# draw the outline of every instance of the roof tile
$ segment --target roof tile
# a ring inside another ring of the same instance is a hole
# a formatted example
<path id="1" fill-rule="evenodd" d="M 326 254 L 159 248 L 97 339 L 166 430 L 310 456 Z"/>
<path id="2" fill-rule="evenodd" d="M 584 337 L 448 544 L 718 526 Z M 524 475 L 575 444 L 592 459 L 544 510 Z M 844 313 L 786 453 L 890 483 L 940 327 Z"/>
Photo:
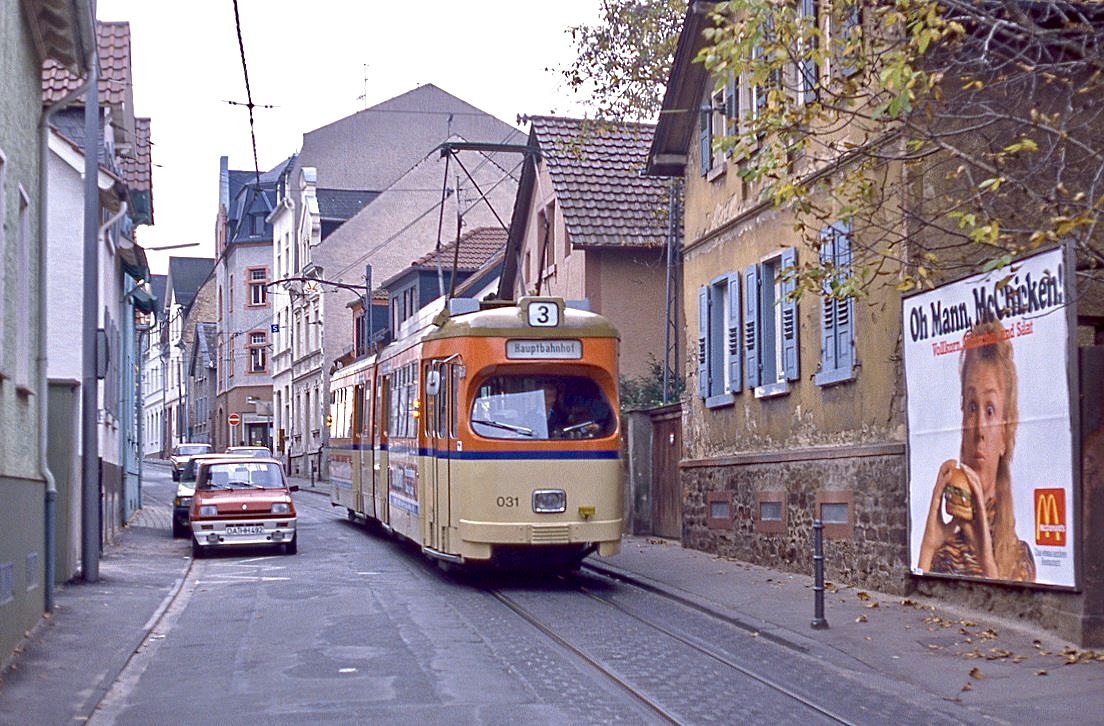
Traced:
<path id="1" fill-rule="evenodd" d="M 651 124 L 611 122 L 548 116 L 530 117 L 532 137 L 540 148 L 557 196 L 572 245 L 580 247 L 663 247 L 667 236 L 668 180 L 643 175 L 655 127 Z"/>

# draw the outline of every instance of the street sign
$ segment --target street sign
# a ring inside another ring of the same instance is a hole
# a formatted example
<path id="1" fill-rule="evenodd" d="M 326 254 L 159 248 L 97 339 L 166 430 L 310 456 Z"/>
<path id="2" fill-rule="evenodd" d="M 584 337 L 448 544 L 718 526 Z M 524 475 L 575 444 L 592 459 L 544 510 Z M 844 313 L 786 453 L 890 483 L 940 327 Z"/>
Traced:
<path id="1" fill-rule="evenodd" d="M 237 413 L 230 413 L 227 418 L 228 424 L 232 426 L 238 425 L 241 421 L 241 416 Z"/>

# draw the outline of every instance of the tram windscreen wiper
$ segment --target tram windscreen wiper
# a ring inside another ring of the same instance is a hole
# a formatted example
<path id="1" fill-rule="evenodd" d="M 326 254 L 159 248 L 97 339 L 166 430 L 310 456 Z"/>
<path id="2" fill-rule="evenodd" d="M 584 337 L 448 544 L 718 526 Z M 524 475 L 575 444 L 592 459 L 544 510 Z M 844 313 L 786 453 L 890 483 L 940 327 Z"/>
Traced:
<path id="1" fill-rule="evenodd" d="M 485 419 L 472 419 L 472 423 L 479 424 L 510 431 L 521 435 L 530 437 L 534 436 L 534 431 L 529 428 L 491 420 Z"/>

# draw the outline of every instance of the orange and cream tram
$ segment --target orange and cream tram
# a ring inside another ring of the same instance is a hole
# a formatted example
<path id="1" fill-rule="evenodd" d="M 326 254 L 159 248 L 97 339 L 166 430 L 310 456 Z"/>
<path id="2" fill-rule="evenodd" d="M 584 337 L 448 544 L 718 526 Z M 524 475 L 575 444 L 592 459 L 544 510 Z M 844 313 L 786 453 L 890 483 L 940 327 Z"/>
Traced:
<path id="1" fill-rule="evenodd" d="M 524 297 L 515 303 L 455 299 L 422 329 L 334 373 L 331 378 L 330 463 L 333 506 L 345 507 L 350 518 L 364 518 L 420 545 L 424 553 L 443 562 L 460 564 L 541 562 L 557 569 L 575 567 L 588 554 L 610 555 L 619 552 L 622 521 L 622 478 L 617 390 L 618 333 L 602 316 L 572 307 L 559 298 Z"/>

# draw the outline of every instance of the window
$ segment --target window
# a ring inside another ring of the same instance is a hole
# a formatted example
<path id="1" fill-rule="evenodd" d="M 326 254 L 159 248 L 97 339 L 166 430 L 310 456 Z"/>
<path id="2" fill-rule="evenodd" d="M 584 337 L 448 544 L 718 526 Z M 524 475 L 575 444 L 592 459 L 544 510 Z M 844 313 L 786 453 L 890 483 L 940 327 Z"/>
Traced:
<path id="1" fill-rule="evenodd" d="M 257 333 L 255 332 L 250 334 L 249 356 L 250 354 L 250 372 L 265 372 L 267 364 L 267 337 L 265 333 Z"/>
<path id="2" fill-rule="evenodd" d="M 229 296 L 228 303 L 229 301 L 228 317 L 233 315 L 234 305 L 234 276 L 230 274 L 229 287 Z"/>
<path id="3" fill-rule="evenodd" d="M 24 284 L 13 286 L 18 290 L 17 311 L 29 311 L 33 309 L 31 303 L 32 286 L 30 281 L 34 279 L 31 268 L 30 237 L 30 200 L 21 184 L 18 189 L 19 201 L 16 234 L 16 263 L 17 279 L 25 281 Z M 29 315 L 16 315 L 14 378 L 17 387 L 29 391 L 31 387 L 31 361 L 33 357 L 31 333 L 31 320 Z M 47 313 L 43 309 L 40 314 Z"/>
<path id="4" fill-rule="evenodd" d="M 726 530 L 732 527 L 734 516 L 734 510 L 731 492 L 706 492 L 707 511 L 706 516 L 706 525 L 708 529 L 719 529 Z"/>
<path id="5" fill-rule="evenodd" d="M 789 299 L 795 288 L 795 282 L 785 278 L 786 271 L 796 267 L 796 254 L 794 248 L 786 248 L 777 256 L 747 268 L 744 273 L 744 351 L 746 373 L 749 387 L 755 388 L 755 397 L 764 397 L 788 393 L 788 382 L 799 378 L 797 302 Z"/>
<path id="6" fill-rule="evenodd" d="M 538 252 L 543 270 L 550 268 L 555 263 L 556 247 L 555 224 L 555 201 L 551 201 L 538 212 L 538 227 L 539 245 Z M 565 248 L 562 252 L 564 257 L 570 252 Z"/>
<path id="7" fill-rule="evenodd" d="M 599 385 L 592 379 L 576 375 L 533 375 L 508 373 L 493 376 L 480 383 L 470 411 L 471 429 L 478 437 L 489 439 L 523 439 L 531 441 L 555 439 L 589 439 L 610 436 L 616 429 L 616 420 L 609 402 Z"/>
<path id="8" fill-rule="evenodd" d="M 716 142 L 724 135 L 733 135 L 737 134 L 740 104 L 738 84 L 736 78 L 731 78 L 723 86 L 709 90 L 704 98 L 700 114 L 700 126 L 699 131 L 701 172 L 703 176 L 715 169 L 719 170 L 724 168 L 724 161 L 730 153 L 721 154 L 714 149 Z"/>
<path id="9" fill-rule="evenodd" d="M 708 285 L 699 288 L 698 309 L 698 392 L 708 408 L 732 403 L 732 394 L 738 393 L 742 389 L 741 372 L 740 339 L 741 302 L 739 273 L 730 273 L 716 278 Z"/>
<path id="10" fill-rule="evenodd" d="M 258 306 L 267 304 L 268 300 L 267 291 L 268 273 L 266 268 L 251 268 L 247 271 L 249 282 L 250 305 Z"/>
<path id="11" fill-rule="evenodd" d="M 851 246 L 852 231 L 850 223 L 838 222 L 820 231 L 820 263 L 827 271 L 821 303 L 821 352 L 820 369 L 815 376 L 815 382 L 819 385 L 827 385 L 853 379 L 855 358 L 854 349 L 854 300 L 850 297 L 843 299 L 830 295 L 832 288 L 846 280 L 851 274 L 852 255 Z"/>
<path id="12" fill-rule="evenodd" d="M 860 0 L 850 0 L 834 6 L 838 8 L 838 15 L 835 19 L 838 25 L 836 34 L 838 39 L 834 42 L 833 55 L 836 71 L 840 77 L 849 77 L 858 72 L 862 57 L 862 13 Z"/>
<path id="13" fill-rule="evenodd" d="M 852 539 L 854 534 L 854 497 L 853 492 L 846 490 L 817 490 L 815 497 L 815 518 L 821 520 L 823 525 L 823 533 L 826 538 L 837 539 Z"/>
<path id="14" fill-rule="evenodd" d="M 803 25 L 808 26 L 802 31 L 808 35 L 799 37 L 796 53 L 796 102 L 800 105 L 808 103 L 816 99 L 818 78 L 818 69 L 815 58 L 816 50 L 816 34 L 818 27 L 817 0 L 799 0 L 797 5 L 799 28 Z"/>
<path id="15" fill-rule="evenodd" d="M 755 492 L 755 502 L 756 510 L 755 521 L 756 531 L 761 534 L 784 534 L 786 530 L 786 492 L 778 490 L 769 490 Z"/>

